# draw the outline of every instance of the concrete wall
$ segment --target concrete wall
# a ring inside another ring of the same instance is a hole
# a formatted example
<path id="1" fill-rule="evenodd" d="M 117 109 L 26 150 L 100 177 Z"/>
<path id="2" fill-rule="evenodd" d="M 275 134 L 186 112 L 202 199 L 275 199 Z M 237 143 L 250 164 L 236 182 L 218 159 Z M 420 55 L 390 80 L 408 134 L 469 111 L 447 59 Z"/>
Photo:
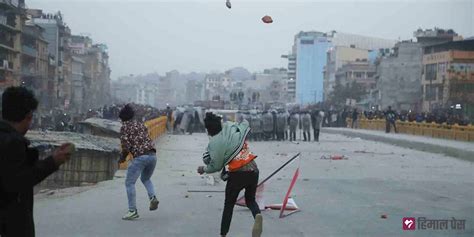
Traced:
<path id="1" fill-rule="evenodd" d="M 119 156 L 119 152 L 111 152 L 88 150 L 78 150 L 69 161 L 64 164 L 59 170 L 46 179 L 40 184 L 40 188 L 58 188 L 84 185 L 86 183 L 95 183 L 112 179 L 118 168 L 117 160 Z M 47 153 L 42 153 L 40 158 L 45 158 Z"/>
<path id="2" fill-rule="evenodd" d="M 398 55 L 385 58 L 384 57 L 377 66 L 377 73 L 376 77 L 379 94 L 377 99 L 377 103 L 381 109 L 385 109 L 389 106 L 397 110 L 412 110 L 417 109 L 421 99 L 421 84 L 422 62 L 422 51 L 420 46 L 418 43 L 410 42 L 403 42 L 399 44 L 398 51 Z"/>

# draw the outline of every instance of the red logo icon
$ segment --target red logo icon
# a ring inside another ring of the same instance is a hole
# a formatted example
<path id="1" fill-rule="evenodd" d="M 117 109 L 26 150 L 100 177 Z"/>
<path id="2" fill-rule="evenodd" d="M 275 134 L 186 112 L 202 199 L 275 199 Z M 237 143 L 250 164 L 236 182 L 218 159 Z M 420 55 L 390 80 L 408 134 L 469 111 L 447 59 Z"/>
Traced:
<path id="1" fill-rule="evenodd" d="M 411 217 L 406 217 L 402 219 L 402 224 L 403 230 L 415 230 L 416 228 L 415 222 L 415 218 Z"/>

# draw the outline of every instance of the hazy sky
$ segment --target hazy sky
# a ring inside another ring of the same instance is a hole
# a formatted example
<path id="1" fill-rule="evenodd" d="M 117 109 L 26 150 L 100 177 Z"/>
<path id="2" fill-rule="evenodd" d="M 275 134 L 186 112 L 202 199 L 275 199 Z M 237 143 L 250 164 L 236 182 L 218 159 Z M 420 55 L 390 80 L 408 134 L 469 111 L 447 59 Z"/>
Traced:
<path id="1" fill-rule="evenodd" d="M 327 32 L 333 30 L 390 39 L 411 39 L 413 33 L 418 27 L 431 28 L 435 27 L 452 28 L 465 37 L 474 36 L 474 0 L 406 0 L 392 1 L 376 0 L 372 1 L 340 0 L 325 1 L 283 0 L 276 1 L 268 0 L 232 0 L 232 10 L 225 8 L 225 0 L 167 0 L 25 0 L 28 8 L 39 8 L 49 12 L 61 11 L 74 34 L 88 34 L 96 41 L 108 44 L 113 78 L 123 75 L 156 72 L 162 74 L 175 69 L 181 72 L 198 72 L 221 71 L 241 65 L 252 71 L 260 71 L 266 68 L 286 66 L 287 62 L 279 57 L 291 49 L 294 35 L 301 30 L 307 31 L 312 30 Z M 261 22 L 261 17 L 268 14 L 273 17 L 275 23 L 267 25 Z"/>

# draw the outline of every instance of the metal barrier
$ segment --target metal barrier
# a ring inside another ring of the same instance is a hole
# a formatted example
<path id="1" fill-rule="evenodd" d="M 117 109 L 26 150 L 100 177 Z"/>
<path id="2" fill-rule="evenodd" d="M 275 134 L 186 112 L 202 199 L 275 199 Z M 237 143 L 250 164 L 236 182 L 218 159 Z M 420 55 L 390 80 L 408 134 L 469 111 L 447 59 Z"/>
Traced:
<path id="1" fill-rule="evenodd" d="M 400 121 L 396 121 L 398 133 L 409 134 L 414 135 L 453 140 L 474 142 L 474 126 L 470 125 L 466 126 L 453 125 L 430 123 L 404 122 Z M 374 120 L 361 119 L 359 122 L 359 128 L 363 129 L 374 130 L 380 130 L 385 131 L 385 127 L 386 125 L 385 120 L 380 119 Z M 349 119 L 348 124 L 350 127 L 351 119 Z"/>
<path id="2" fill-rule="evenodd" d="M 147 127 L 150 138 L 154 141 L 159 137 L 166 132 L 166 128 L 167 118 L 166 116 L 161 116 L 161 117 L 147 121 L 145 123 L 146 128 Z M 124 162 L 119 165 L 119 169 L 123 170 L 128 168 L 128 161 L 132 160 L 132 156 L 130 153 L 127 157 L 126 162 Z"/>

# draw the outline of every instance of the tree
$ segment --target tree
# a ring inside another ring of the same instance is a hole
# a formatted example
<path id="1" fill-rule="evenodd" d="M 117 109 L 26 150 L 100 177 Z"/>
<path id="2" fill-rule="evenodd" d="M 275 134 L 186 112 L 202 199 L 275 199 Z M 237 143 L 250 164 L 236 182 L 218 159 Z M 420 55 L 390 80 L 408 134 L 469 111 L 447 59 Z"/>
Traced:
<path id="1" fill-rule="evenodd" d="M 329 100 L 330 104 L 331 104 L 337 108 L 341 108 L 344 107 L 347 99 L 353 99 L 357 101 L 360 101 L 366 93 L 365 88 L 360 84 L 354 81 L 346 86 L 345 86 L 338 82 L 336 84 L 333 88 L 333 90 L 329 96 Z"/>

